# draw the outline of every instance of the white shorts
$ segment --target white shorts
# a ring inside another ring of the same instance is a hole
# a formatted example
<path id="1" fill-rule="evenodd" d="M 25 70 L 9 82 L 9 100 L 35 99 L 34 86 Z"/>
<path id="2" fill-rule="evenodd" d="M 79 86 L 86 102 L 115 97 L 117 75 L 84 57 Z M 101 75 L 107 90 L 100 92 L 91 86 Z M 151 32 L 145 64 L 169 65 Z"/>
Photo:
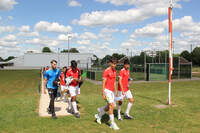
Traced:
<path id="1" fill-rule="evenodd" d="M 122 102 L 124 98 L 128 99 L 133 98 L 132 94 L 130 90 L 128 90 L 128 92 L 127 90 L 123 96 L 121 91 L 118 91 L 118 97 L 121 97 L 120 102 L 122 99 Z"/>
<path id="2" fill-rule="evenodd" d="M 104 95 L 105 95 L 108 102 L 109 103 L 115 103 L 115 96 L 114 92 L 109 90 L 105 88 L 104 91 Z"/>
<path id="3" fill-rule="evenodd" d="M 76 96 L 80 94 L 80 90 L 79 86 L 74 86 L 76 87 L 72 86 L 69 86 L 69 90 L 71 97 Z"/>
<path id="4" fill-rule="evenodd" d="M 61 91 L 63 91 L 67 89 L 67 86 L 65 86 L 61 85 Z"/>

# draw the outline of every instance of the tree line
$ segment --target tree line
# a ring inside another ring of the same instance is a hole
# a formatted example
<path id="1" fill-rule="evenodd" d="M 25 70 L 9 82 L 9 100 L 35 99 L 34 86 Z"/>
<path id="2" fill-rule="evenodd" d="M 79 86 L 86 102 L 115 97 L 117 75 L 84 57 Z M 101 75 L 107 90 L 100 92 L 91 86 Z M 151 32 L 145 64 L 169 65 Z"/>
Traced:
<path id="1" fill-rule="evenodd" d="M 141 52 L 140 55 L 137 55 L 130 58 L 130 63 L 133 64 L 144 64 L 146 59 L 146 63 L 165 63 L 169 62 L 169 51 L 167 50 L 163 51 L 161 51 L 154 53 L 154 55 L 150 53 L 148 54 L 144 52 Z M 200 66 L 200 47 L 197 47 L 193 49 L 192 52 L 190 52 L 186 50 L 182 52 L 179 54 L 173 54 L 174 62 L 177 62 L 178 58 L 178 57 L 182 57 L 186 59 L 187 61 L 192 62 L 193 65 L 196 66 Z M 107 64 L 108 60 L 112 57 L 114 57 L 118 60 L 126 56 L 124 54 L 114 53 L 111 55 L 106 55 L 106 56 L 102 58 L 98 58 L 95 54 L 96 59 L 94 62 L 94 66 L 97 66 Z M 55 51 L 52 51 L 49 47 L 45 47 L 42 49 L 42 53 L 52 53 Z M 9 56 L 8 58 L 4 59 L 1 57 L 0 58 L 0 62 L 4 61 L 5 62 L 11 60 L 15 58 L 14 56 Z M 75 48 L 71 48 L 69 51 L 71 53 L 79 53 L 79 51 Z M 69 49 L 64 49 L 59 52 L 61 53 L 68 53 L 68 50 Z"/>
<path id="2" fill-rule="evenodd" d="M 163 51 L 160 51 L 152 54 L 150 53 L 141 52 L 140 55 L 137 55 L 130 57 L 130 63 L 133 64 L 145 64 L 145 60 L 147 64 L 148 63 L 168 63 L 169 61 L 169 51 L 167 50 Z M 200 66 L 200 47 L 195 47 L 191 53 L 186 50 L 182 52 L 179 54 L 175 54 L 173 55 L 174 63 L 177 64 L 179 59 L 179 57 L 183 57 L 185 59 L 189 62 L 192 62 L 193 66 Z M 126 56 L 123 54 L 114 53 L 111 55 L 107 55 L 101 59 L 99 58 L 95 55 L 96 59 L 94 62 L 94 66 L 102 65 L 106 64 L 108 60 L 112 57 L 114 57 L 119 60 Z"/>

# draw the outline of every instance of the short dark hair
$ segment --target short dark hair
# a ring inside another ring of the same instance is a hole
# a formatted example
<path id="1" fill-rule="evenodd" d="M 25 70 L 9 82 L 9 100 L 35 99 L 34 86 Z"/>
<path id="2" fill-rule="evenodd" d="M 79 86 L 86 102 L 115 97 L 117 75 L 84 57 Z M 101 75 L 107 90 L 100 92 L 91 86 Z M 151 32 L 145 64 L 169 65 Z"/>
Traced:
<path id="1" fill-rule="evenodd" d="M 57 61 L 53 59 L 51 62 L 51 65 L 54 61 L 57 65 Z"/>
<path id="2" fill-rule="evenodd" d="M 124 66 L 126 64 L 130 64 L 129 60 L 127 59 L 124 60 Z"/>
<path id="3" fill-rule="evenodd" d="M 66 65 L 65 67 L 64 65 L 63 69 L 66 68 L 67 69 Z"/>
<path id="4" fill-rule="evenodd" d="M 115 57 L 111 57 L 109 60 L 109 63 L 118 63 L 118 61 Z"/>
<path id="5" fill-rule="evenodd" d="M 73 68 L 77 68 L 77 62 L 74 60 L 72 60 L 71 63 L 71 67 Z"/>

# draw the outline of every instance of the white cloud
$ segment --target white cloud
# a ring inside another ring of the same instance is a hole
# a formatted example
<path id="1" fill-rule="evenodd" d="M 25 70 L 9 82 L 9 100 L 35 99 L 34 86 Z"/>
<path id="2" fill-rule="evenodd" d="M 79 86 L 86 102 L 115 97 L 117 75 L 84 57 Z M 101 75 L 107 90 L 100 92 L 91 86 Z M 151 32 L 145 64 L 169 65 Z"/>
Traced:
<path id="1" fill-rule="evenodd" d="M 13 20 L 13 16 L 8 16 L 7 19 L 9 20 Z"/>
<path id="2" fill-rule="evenodd" d="M 11 34 L 7 35 L 1 39 L 5 40 L 3 41 L 15 41 L 16 40 L 16 36 Z"/>
<path id="3" fill-rule="evenodd" d="M 112 53 L 114 53 L 118 52 L 118 49 L 115 49 L 108 46 L 108 43 L 104 43 L 102 44 L 98 43 L 96 44 L 91 44 L 88 46 L 82 45 L 79 47 L 78 48 L 79 51 L 85 53 L 92 53 L 96 55 L 101 58 L 105 57 L 103 56 L 110 54 L 108 55 L 112 55 Z"/>
<path id="4" fill-rule="evenodd" d="M 26 25 L 24 25 L 19 28 L 17 29 L 21 32 L 29 32 L 30 30 L 30 26 Z"/>
<path id="5" fill-rule="evenodd" d="M 69 40 L 74 40 L 78 38 L 78 33 L 72 33 L 68 34 L 61 34 L 58 36 L 58 40 L 61 41 L 68 41 L 68 37 L 69 35 Z"/>
<path id="6" fill-rule="evenodd" d="M 154 6 L 155 7 L 159 7 L 157 6 L 162 7 L 169 6 L 169 1 L 167 0 L 159 0 L 161 1 L 155 0 L 95 0 L 102 3 L 109 3 L 117 6 L 126 5 L 133 5 L 137 7 L 150 7 Z M 173 0 L 173 6 L 176 7 L 180 8 L 181 6 L 181 5 L 177 3 L 181 0 Z M 181 1 L 185 1 L 187 0 L 183 0 Z"/>
<path id="7" fill-rule="evenodd" d="M 107 3 L 108 2 L 115 5 L 125 5 L 123 4 L 133 5 L 136 7 L 135 8 L 127 10 L 121 10 L 101 11 L 94 11 L 90 13 L 85 13 L 81 14 L 80 18 L 78 21 L 77 19 L 73 20 L 72 24 L 77 24 L 85 26 L 90 26 L 107 25 L 124 24 L 137 23 L 145 20 L 155 16 L 160 16 L 168 14 L 169 1 L 167 0 L 159 0 L 161 1 L 155 0 L 95 0 L 103 3 Z M 178 3 L 182 0 L 174 0 L 174 8 L 181 8 L 181 5 Z"/>
<path id="8" fill-rule="evenodd" d="M 17 45 L 18 44 L 17 39 L 15 35 L 10 34 L 5 36 L 1 38 L 0 39 L 0 45 L 6 47 L 13 47 Z"/>
<path id="9" fill-rule="evenodd" d="M 23 42 L 26 44 L 34 44 L 38 45 L 51 46 L 56 46 L 60 44 L 61 43 L 57 40 L 44 37 L 42 38 L 43 37 L 39 38 L 28 39 Z"/>
<path id="10" fill-rule="evenodd" d="M 116 10 L 114 11 L 94 11 L 90 13 L 85 13 L 80 16 L 80 20 L 74 20 L 73 23 L 74 24 L 76 23 L 80 25 L 86 26 L 90 26 L 107 25 L 124 24 L 140 22 L 154 16 L 160 16 L 166 14 L 167 14 L 167 8 L 157 8 L 149 9 L 141 8 L 139 9 L 131 9 L 123 11 Z"/>
<path id="11" fill-rule="evenodd" d="M 79 36 L 81 37 L 79 38 L 84 39 L 94 39 L 95 40 L 99 38 L 93 33 L 89 32 L 85 32 Z"/>
<path id="12" fill-rule="evenodd" d="M 39 36 L 39 33 L 37 32 L 21 32 L 17 33 L 17 36 L 32 37 L 34 37 L 35 35 L 35 37 Z"/>
<path id="13" fill-rule="evenodd" d="M 101 33 L 112 33 L 120 31 L 118 29 L 114 29 L 105 27 L 105 29 L 104 27 L 101 31 Z"/>
<path id="14" fill-rule="evenodd" d="M 15 29 L 15 27 L 13 26 L 0 26 L 0 34 L 4 32 L 13 32 Z"/>
<path id="15" fill-rule="evenodd" d="M 128 30 L 127 29 L 123 29 L 121 32 L 124 34 L 128 32 Z"/>
<path id="16" fill-rule="evenodd" d="M 0 3 L 0 11 L 6 10 L 10 10 L 14 8 L 13 7 L 17 4 L 19 4 L 14 0 L 1 0 Z"/>
<path id="17" fill-rule="evenodd" d="M 102 29 L 101 28 L 100 34 L 99 32 L 98 37 L 102 38 L 104 40 L 102 41 L 108 42 L 112 41 L 114 38 L 115 37 L 111 34 L 118 32 L 120 30 L 111 28 L 105 27 Z"/>
<path id="18" fill-rule="evenodd" d="M 80 40 L 76 42 L 80 45 L 87 45 L 91 44 L 91 41 L 89 40 Z"/>
<path id="19" fill-rule="evenodd" d="M 122 43 L 121 44 L 120 46 L 124 48 L 129 48 L 141 46 L 140 42 L 139 42 L 134 39 L 130 38 L 130 39 Z"/>
<path id="20" fill-rule="evenodd" d="M 55 22 L 51 23 L 46 21 L 41 21 L 37 23 L 37 25 L 36 23 L 34 28 L 36 31 L 51 32 L 64 33 L 71 32 L 72 30 L 71 26 L 66 26 L 58 24 L 60 23 Z"/>
<path id="21" fill-rule="evenodd" d="M 136 29 L 134 34 L 137 36 L 148 37 L 153 37 L 163 33 L 164 31 L 164 27 L 162 28 L 158 27 L 160 28 L 151 26 L 147 26 L 145 27 L 144 27 L 140 29 Z"/>
<path id="22" fill-rule="evenodd" d="M 140 50 L 147 49 L 151 49 L 163 50 L 168 49 L 169 38 L 168 37 L 168 21 L 167 19 L 165 20 L 156 22 L 151 24 L 147 24 L 147 25 L 141 28 L 135 29 L 135 30 L 131 36 L 130 34 L 130 39 L 121 43 L 121 47 L 124 47 L 133 48 L 136 46 L 142 46 L 136 48 Z M 175 50 L 176 53 L 180 53 L 184 49 L 188 49 L 190 44 L 198 44 L 200 41 L 200 37 L 199 39 L 200 33 L 200 22 L 194 22 L 191 16 L 184 16 L 184 17 L 173 20 L 173 31 L 174 35 L 173 38 Z M 142 37 L 143 41 L 139 41 L 138 37 Z"/>
<path id="23" fill-rule="evenodd" d="M 74 7 L 78 7 L 76 6 L 81 7 L 82 6 L 81 3 L 80 3 L 75 0 L 71 0 L 68 2 L 68 6 Z"/>
<path id="24" fill-rule="evenodd" d="M 181 37 L 186 37 L 188 35 L 192 35 L 199 34 L 200 32 L 200 22 L 198 23 L 193 22 L 192 17 L 190 16 L 184 16 L 184 17 L 177 19 L 173 20 L 173 32 L 179 32 Z M 135 37 L 156 37 L 161 35 L 165 33 L 168 34 L 168 20 L 163 20 L 165 21 L 156 22 L 151 24 L 147 24 L 147 25 L 141 28 L 135 29 L 134 33 L 130 36 Z"/>

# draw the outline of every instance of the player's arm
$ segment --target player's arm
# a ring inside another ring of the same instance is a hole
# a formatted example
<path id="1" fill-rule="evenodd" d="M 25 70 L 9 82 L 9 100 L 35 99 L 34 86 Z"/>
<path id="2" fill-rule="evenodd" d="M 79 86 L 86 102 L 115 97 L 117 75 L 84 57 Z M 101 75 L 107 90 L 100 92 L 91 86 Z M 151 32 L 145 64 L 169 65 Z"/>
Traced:
<path id="1" fill-rule="evenodd" d="M 47 87 L 46 89 L 47 80 L 48 79 L 44 78 L 43 83 L 44 87 L 43 85 L 44 90 L 44 94 L 46 94 L 46 91 Z"/>
<path id="2" fill-rule="evenodd" d="M 122 83 L 122 78 L 123 77 L 119 76 L 119 83 L 123 96 L 124 94 L 124 89 Z"/>
<path id="3" fill-rule="evenodd" d="M 105 101 L 106 99 L 106 97 L 104 93 L 105 86 L 106 80 L 106 78 L 103 78 L 102 87 L 102 96 Z"/>
<path id="4" fill-rule="evenodd" d="M 114 84 L 115 90 L 115 95 L 117 96 L 118 91 L 117 87 L 117 83 L 116 80 Z"/>
<path id="5" fill-rule="evenodd" d="M 46 91 L 47 87 L 46 89 L 48 78 L 48 73 L 46 71 L 44 74 L 43 84 L 44 82 L 43 86 L 44 84 L 43 89 L 44 87 L 44 94 L 46 94 Z"/>

